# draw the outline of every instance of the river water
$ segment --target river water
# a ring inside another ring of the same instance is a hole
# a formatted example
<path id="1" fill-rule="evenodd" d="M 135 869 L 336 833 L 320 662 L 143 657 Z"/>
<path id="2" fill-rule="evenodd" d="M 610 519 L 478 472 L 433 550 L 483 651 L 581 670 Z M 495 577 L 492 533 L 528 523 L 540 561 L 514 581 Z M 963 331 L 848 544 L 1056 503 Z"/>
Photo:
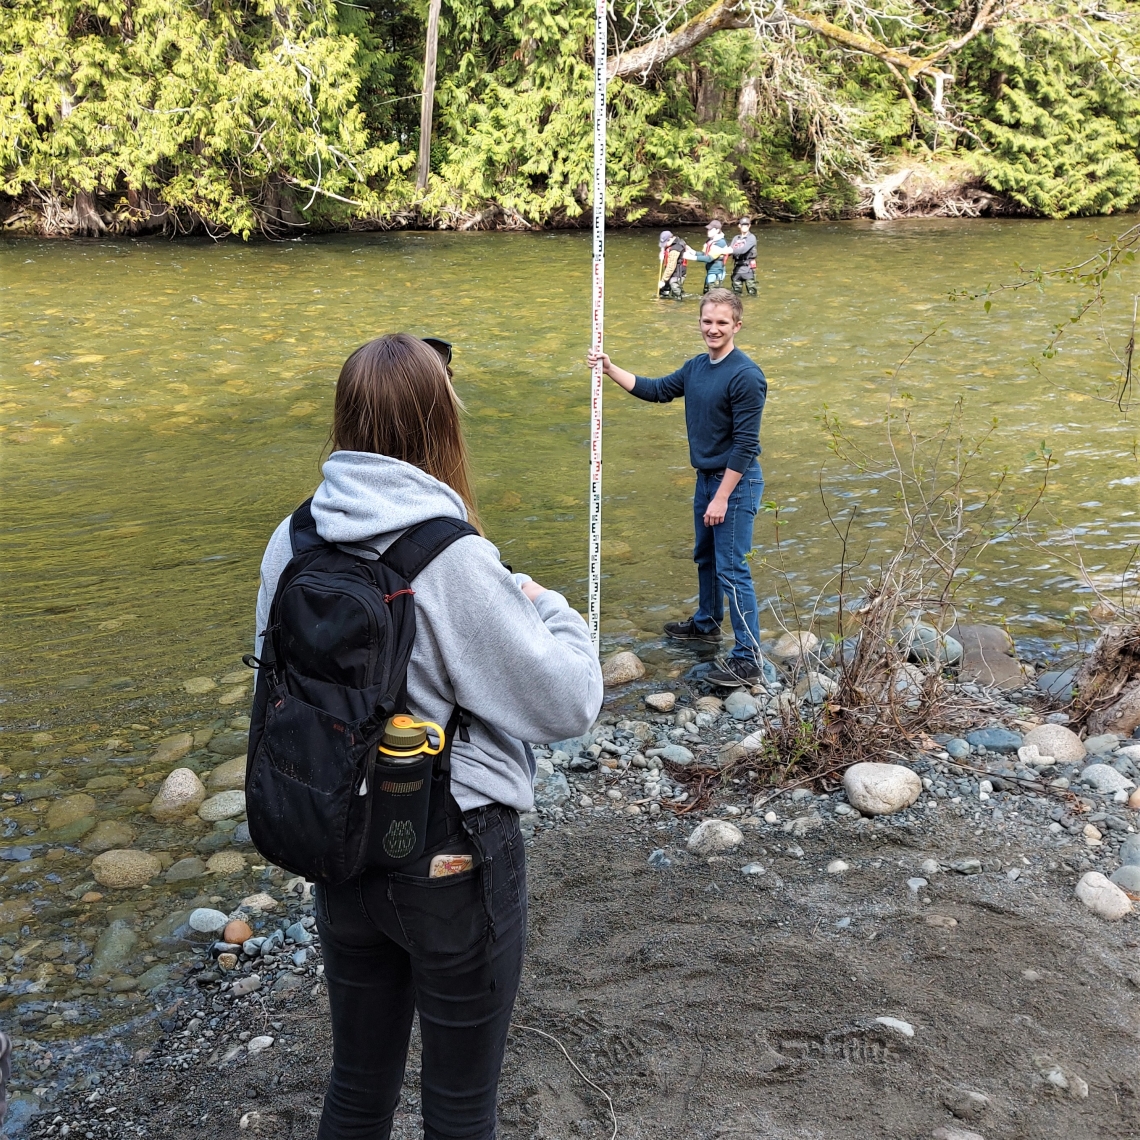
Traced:
<path id="1" fill-rule="evenodd" d="M 138 845 L 176 857 L 192 853 L 201 836 L 157 827 L 144 812 L 164 769 L 151 755 L 158 740 L 185 729 L 200 734 L 188 762 L 204 772 L 221 758 L 201 747 L 208 734 L 241 728 L 249 691 L 239 656 L 250 648 L 259 558 L 272 527 L 317 485 L 338 367 L 354 346 L 396 328 L 454 341 L 456 384 L 465 402 L 484 526 L 507 560 L 585 607 L 589 296 L 588 235 L 346 234 L 274 244 L 2 242 L 4 579 L 3 843 L 24 847 L 4 883 L 0 938 L 12 950 L 40 937 L 56 957 L 28 959 L 5 980 L 15 1000 L 84 998 L 75 971 L 61 972 L 104 929 L 109 902 L 77 903 L 91 857 L 80 849 L 88 818 L 53 830 L 37 809 L 94 780 L 95 817 L 129 821 Z M 972 508 L 1004 477 L 990 525 L 997 529 L 1033 498 L 1043 470 L 1035 448 L 1051 448 L 1050 486 L 1028 537 L 1003 537 L 966 567 L 957 603 L 983 620 L 1004 620 L 1025 645 L 1048 654 L 1089 629 L 1090 580 L 1111 591 L 1140 535 L 1136 427 L 1105 399 L 1118 372 L 1089 319 L 1065 333 L 1058 357 L 1042 358 L 1054 324 L 1066 322 L 1077 297 L 1059 286 L 1000 293 L 990 310 L 952 293 L 1015 280 L 1017 266 L 1062 266 L 1088 255 L 1123 223 L 980 220 L 763 227 L 758 233 L 760 296 L 748 299 L 740 345 L 766 370 L 770 388 L 762 435 L 766 498 L 779 507 L 759 519 L 755 568 L 765 628 L 774 631 L 790 597 L 831 612 L 841 545 L 827 521 L 857 507 L 848 554 L 872 569 L 900 536 L 900 509 L 889 482 L 830 449 L 821 416 L 834 414 L 873 468 L 886 457 L 885 414 L 909 407 L 921 432 L 934 433 L 961 400 L 963 439 L 987 438 L 962 487 Z M 677 674 L 692 661 L 660 641 L 661 621 L 690 611 L 695 584 L 691 550 L 691 490 L 682 405 L 648 406 L 609 386 L 605 408 L 603 649 L 634 644 L 660 680 Z M 612 235 L 607 266 L 607 348 L 618 363 L 644 374 L 660 375 L 700 349 L 694 301 L 657 301 L 653 233 Z M 1112 282 L 1104 328 L 1122 344 L 1140 272 Z M 146 890 L 151 922 L 205 887 L 157 882 Z M 129 956 L 115 968 L 138 974 L 145 962 Z M 255 889 L 252 871 L 223 893 Z M 120 911 L 141 894 L 109 892 Z"/>

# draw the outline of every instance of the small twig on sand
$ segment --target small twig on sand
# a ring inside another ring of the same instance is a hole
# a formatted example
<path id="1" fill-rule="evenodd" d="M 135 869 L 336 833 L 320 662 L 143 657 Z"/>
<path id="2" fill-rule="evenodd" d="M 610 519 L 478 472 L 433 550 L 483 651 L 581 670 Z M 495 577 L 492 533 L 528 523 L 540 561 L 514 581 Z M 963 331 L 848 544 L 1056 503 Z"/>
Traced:
<path id="1" fill-rule="evenodd" d="M 610 1113 L 613 1129 L 610 1140 L 616 1140 L 618 1132 L 618 1122 L 612 1099 L 607 1092 L 590 1079 L 574 1061 L 560 1041 L 549 1033 L 534 1027 L 511 1022 L 510 1028 L 532 1032 L 551 1042 L 559 1048 L 571 1066 L 585 1082 L 602 1095 L 606 1100 Z"/>

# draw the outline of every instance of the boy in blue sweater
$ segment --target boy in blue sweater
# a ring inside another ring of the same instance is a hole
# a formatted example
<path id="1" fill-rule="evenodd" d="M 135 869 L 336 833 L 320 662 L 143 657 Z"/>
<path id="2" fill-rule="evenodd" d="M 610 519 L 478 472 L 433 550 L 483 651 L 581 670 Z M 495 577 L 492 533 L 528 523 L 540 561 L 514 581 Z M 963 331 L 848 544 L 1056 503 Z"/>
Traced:
<path id="1" fill-rule="evenodd" d="M 694 558 L 698 568 L 699 606 L 692 618 L 664 625 L 670 638 L 714 644 L 719 643 L 726 594 L 736 646 L 721 666 L 708 674 L 709 681 L 722 687 L 748 686 L 760 679 L 763 662 L 760 651 L 757 599 L 746 555 L 751 551 L 754 520 L 762 498 L 763 478 L 758 460 L 760 423 L 766 396 L 766 380 L 760 368 L 733 344 L 742 324 L 743 304 L 733 292 L 722 288 L 705 293 L 700 304 L 700 332 L 709 352 L 690 359 L 671 375 L 651 380 L 615 366 L 606 354 L 587 354 L 591 367 L 600 359 L 604 373 L 631 394 L 646 401 L 665 403 L 683 395 L 691 463 L 697 472 L 694 506 L 695 543 Z"/>

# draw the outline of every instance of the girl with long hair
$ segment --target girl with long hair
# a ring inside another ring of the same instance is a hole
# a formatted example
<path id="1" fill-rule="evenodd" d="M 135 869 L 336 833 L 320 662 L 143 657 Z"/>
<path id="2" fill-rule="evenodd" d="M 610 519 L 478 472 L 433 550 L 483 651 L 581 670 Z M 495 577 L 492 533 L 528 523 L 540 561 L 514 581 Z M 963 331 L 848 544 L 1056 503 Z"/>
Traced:
<path id="1" fill-rule="evenodd" d="M 517 816 L 533 807 L 534 760 L 528 742 L 550 742 L 579 735 L 590 727 L 601 705 L 602 677 L 586 624 L 561 595 L 502 565 L 495 547 L 481 535 L 467 535 L 446 548 L 414 580 L 416 635 L 406 681 L 410 714 L 443 725 L 458 707 L 473 718 L 468 731 L 452 740 L 450 802 L 492 873 L 481 900 L 467 890 L 445 903 L 447 878 L 426 878 L 426 869 L 369 869 L 340 886 L 317 885 L 316 910 L 332 1019 L 333 1065 L 317 1140 L 388 1140 L 400 1094 L 413 1016 L 418 1011 L 422 1038 L 421 1098 L 426 1140 L 494 1140 L 498 1080 L 522 965 L 527 915 L 525 860 Z M 478 522 L 458 399 L 439 347 L 398 332 L 366 343 L 345 361 L 336 389 L 330 454 L 310 507 L 319 535 L 327 542 L 383 551 L 412 525 L 441 516 Z M 288 517 L 271 537 L 263 559 L 257 607 L 258 653 L 279 577 L 292 556 Z"/>

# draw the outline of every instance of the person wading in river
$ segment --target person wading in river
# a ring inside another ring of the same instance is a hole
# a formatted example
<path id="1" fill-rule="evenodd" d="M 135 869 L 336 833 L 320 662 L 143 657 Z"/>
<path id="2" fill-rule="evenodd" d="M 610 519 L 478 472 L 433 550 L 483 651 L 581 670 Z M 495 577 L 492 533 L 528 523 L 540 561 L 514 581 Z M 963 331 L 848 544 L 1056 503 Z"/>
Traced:
<path id="1" fill-rule="evenodd" d="M 388 1140 L 400 1095 L 413 1016 L 418 1011 L 422 1041 L 421 1106 L 426 1140 L 494 1140 L 497 1087 L 522 966 L 527 918 L 525 860 L 518 815 L 533 808 L 534 757 L 527 742 L 553 742 L 587 731 L 601 706 L 603 679 L 587 625 L 561 595 L 501 565 L 497 549 L 478 533 L 466 533 L 440 552 L 410 581 L 417 623 L 406 676 L 408 714 L 442 726 L 461 708 L 471 723 L 452 735 L 446 808 L 447 844 L 392 872 L 374 864 L 336 886 L 316 885 L 316 909 L 332 1022 L 333 1066 L 317 1140 Z M 409 529 L 433 519 L 477 521 L 457 396 L 449 380 L 450 346 L 397 332 L 356 349 L 341 369 L 334 400 L 331 453 L 309 508 L 319 538 L 348 554 L 383 555 Z M 282 574 L 293 558 L 292 516 L 277 527 L 264 554 L 257 606 L 257 655 L 261 660 L 273 600 Z M 313 609 L 314 638 L 334 648 L 327 605 Z"/>
<path id="2" fill-rule="evenodd" d="M 757 239 L 751 231 L 751 222 L 749 217 L 743 217 L 738 221 L 739 234 L 731 241 L 730 250 L 733 257 L 733 269 L 730 281 L 733 292 L 739 295 L 746 289 L 750 296 L 756 296 L 757 290 L 755 280 Z"/>
<path id="3" fill-rule="evenodd" d="M 664 625 L 665 633 L 671 638 L 715 645 L 720 641 L 725 594 L 736 643 L 729 657 L 707 676 L 709 681 L 724 688 L 749 685 L 759 679 L 764 662 L 761 658 L 756 594 L 748 562 L 755 516 L 761 501 L 764 480 L 759 463 L 759 430 L 768 387 L 762 370 L 733 343 L 742 325 L 742 302 L 726 289 L 713 289 L 701 299 L 699 328 L 708 351 L 685 362 L 677 371 L 657 379 L 642 378 L 613 364 L 608 355 L 591 350 L 586 358 L 591 367 L 600 359 L 603 371 L 621 387 L 640 399 L 661 404 L 683 396 L 691 463 L 697 472 L 694 506 L 695 541 L 694 558 L 698 568 L 699 606 L 692 618 Z"/>

